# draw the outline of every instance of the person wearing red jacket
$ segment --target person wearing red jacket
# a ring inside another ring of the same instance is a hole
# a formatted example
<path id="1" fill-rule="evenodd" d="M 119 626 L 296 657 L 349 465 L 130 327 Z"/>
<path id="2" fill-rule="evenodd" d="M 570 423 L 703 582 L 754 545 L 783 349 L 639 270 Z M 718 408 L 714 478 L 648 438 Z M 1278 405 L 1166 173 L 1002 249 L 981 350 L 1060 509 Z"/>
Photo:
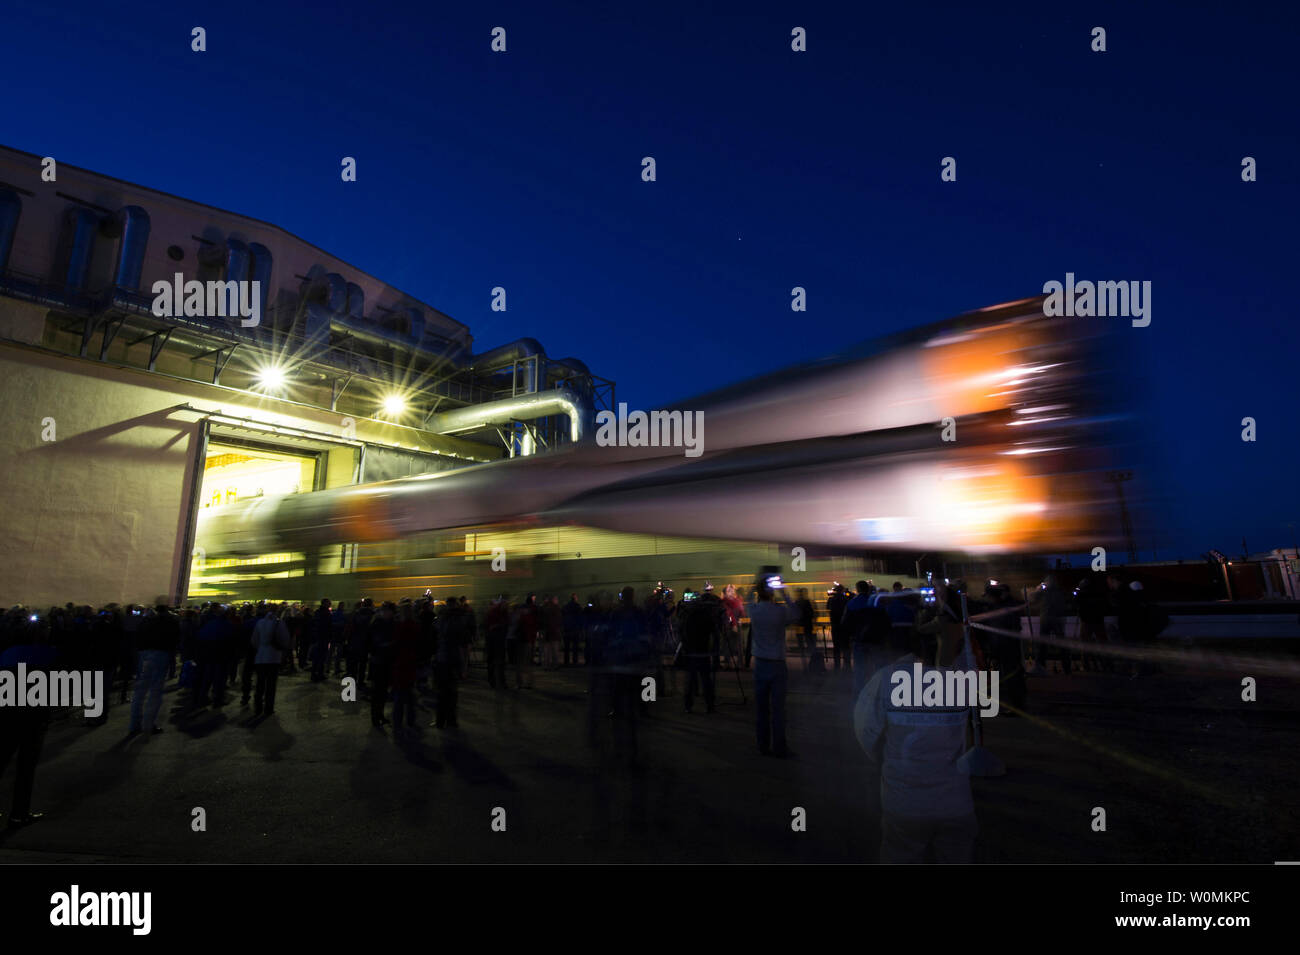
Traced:
<path id="1" fill-rule="evenodd" d="M 734 585 L 728 584 L 725 588 L 722 600 L 723 607 L 726 617 L 727 629 L 723 637 L 726 643 L 726 648 L 725 652 L 731 659 L 734 669 L 740 669 L 740 655 L 741 647 L 739 635 L 740 624 L 745 612 L 744 603 L 738 595 Z M 715 662 L 715 669 L 720 669 Z"/>

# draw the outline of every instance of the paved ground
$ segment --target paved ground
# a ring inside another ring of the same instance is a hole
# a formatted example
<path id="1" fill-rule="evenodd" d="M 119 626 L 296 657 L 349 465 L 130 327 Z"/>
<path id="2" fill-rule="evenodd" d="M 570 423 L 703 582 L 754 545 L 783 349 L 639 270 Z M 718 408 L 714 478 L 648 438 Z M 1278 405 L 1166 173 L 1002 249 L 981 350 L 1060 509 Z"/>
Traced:
<path id="1" fill-rule="evenodd" d="M 36 781 L 36 806 L 49 814 L 38 826 L 0 835 L 0 861 L 365 862 L 625 861 L 772 862 L 874 862 L 878 846 L 875 783 L 852 737 L 847 675 L 792 673 L 789 714 L 794 761 L 762 758 L 754 747 L 751 703 L 743 707 L 735 674 L 721 673 L 722 704 L 715 715 L 685 715 L 679 695 L 660 700 L 640 726 L 640 766 L 629 770 L 618 757 L 613 721 L 599 713 L 595 746 L 590 741 L 585 675 L 579 669 L 536 674 L 536 689 L 494 694 L 477 668 L 462 689 L 460 729 L 440 731 L 423 724 L 417 741 L 400 741 L 371 727 L 366 703 L 343 704 L 336 683 L 313 684 L 303 675 L 282 679 L 276 716 L 258 725 L 238 702 L 185 719 L 177 710 L 185 695 L 168 686 L 165 734 L 125 740 L 127 707 L 115 706 L 105 727 L 89 728 L 78 714 L 52 724 Z M 1031 682 L 1031 717 L 986 720 L 986 744 L 1009 764 L 1007 776 L 974 781 L 980 827 L 977 861 L 1236 862 L 1300 859 L 1296 788 L 1300 769 L 1300 686 L 1260 674 L 1258 703 L 1240 703 L 1240 675 L 1181 671 L 1142 682 L 1102 675 L 1053 676 Z M 1089 827 L 1095 805 L 1107 810 L 1108 832 L 1095 834 Z M 807 832 L 791 832 L 791 809 L 807 809 Z M 207 832 L 191 831 L 191 809 L 206 809 Z M 506 809 L 507 832 L 490 829 L 494 806 Z"/>

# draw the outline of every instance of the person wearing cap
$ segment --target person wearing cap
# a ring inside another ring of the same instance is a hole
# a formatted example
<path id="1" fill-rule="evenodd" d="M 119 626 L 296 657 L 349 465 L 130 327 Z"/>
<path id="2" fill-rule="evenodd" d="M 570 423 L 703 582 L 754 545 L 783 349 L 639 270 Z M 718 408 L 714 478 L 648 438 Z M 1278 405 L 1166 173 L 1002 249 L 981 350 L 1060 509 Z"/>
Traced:
<path id="1" fill-rule="evenodd" d="M 1117 623 L 1123 640 L 1130 645 L 1144 650 L 1152 644 L 1151 611 L 1141 582 L 1135 580 L 1119 586 L 1117 596 Z M 1157 669 L 1145 656 L 1136 663 L 1131 679 L 1139 679 L 1155 673 Z"/>

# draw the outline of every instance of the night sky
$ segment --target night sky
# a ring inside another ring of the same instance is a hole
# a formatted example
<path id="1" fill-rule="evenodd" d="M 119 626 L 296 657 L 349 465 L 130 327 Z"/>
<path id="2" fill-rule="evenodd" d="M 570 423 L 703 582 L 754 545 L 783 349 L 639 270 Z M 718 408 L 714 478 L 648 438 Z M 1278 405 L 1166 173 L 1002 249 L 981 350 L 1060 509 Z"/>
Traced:
<path id="1" fill-rule="evenodd" d="M 554 357 L 580 356 L 634 408 L 651 408 L 859 341 L 1038 292 L 1050 278 L 1151 280 L 1152 325 L 1124 331 L 1139 408 L 1141 458 L 1160 558 L 1292 544 L 1298 521 L 1296 261 L 1300 145 L 1297 141 L 1297 13 L 1293 5 L 1041 4 L 994 13 L 983 5 L 846 4 L 408 4 L 324 2 L 288 12 L 271 3 L 65 3 L 11 7 L 0 35 L 6 145 L 272 222 L 468 324 L 480 350 L 528 334 Z M 807 288 L 808 312 L 790 312 L 790 289 Z M 358 182 L 340 181 L 341 157 L 357 158 Z M 207 53 L 190 51 L 191 27 L 207 28 Z M 957 158 L 957 183 L 939 181 L 943 156 Z M 508 312 L 490 311 L 490 289 L 507 288 Z M 1242 156 L 1258 160 L 1258 182 L 1241 182 Z M 1090 51 L 1092 27 L 1107 28 L 1107 53 Z M 792 27 L 806 27 L 808 52 L 791 52 Z M 1240 440 L 1242 417 L 1258 420 L 1258 442 Z M 507 53 L 489 50 L 494 26 L 507 29 Z M 656 158 L 657 182 L 641 181 L 641 157 Z"/>

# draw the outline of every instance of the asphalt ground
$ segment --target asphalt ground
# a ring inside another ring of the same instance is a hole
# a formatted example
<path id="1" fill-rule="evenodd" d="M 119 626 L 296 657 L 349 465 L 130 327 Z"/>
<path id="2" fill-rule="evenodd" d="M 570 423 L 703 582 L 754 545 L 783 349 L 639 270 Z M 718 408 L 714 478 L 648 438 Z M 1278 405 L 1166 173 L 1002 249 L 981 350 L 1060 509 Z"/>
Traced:
<path id="1" fill-rule="evenodd" d="M 879 847 L 878 782 L 852 735 L 849 674 L 808 672 L 796 656 L 791 663 L 787 726 L 794 759 L 765 758 L 756 751 L 751 674 L 720 673 L 718 712 L 685 714 L 679 689 L 648 705 L 636 723 L 637 759 L 629 760 L 630 721 L 610 717 L 608 699 L 589 697 L 586 670 L 535 671 L 535 689 L 492 691 L 478 666 L 460 687 L 459 729 L 434 729 L 430 698 L 418 712 L 418 734 L 406 740 L 371 726 L 367 701 L 344 703 L 337 679 L 313 684 L 304 672 L 281 678 L 275 716 L 256 721 L 235 690 L 225 708 L 184 712 L 189 691 L 166 687 L 164 734 L 126 738 L 128 707 L 114 702 L 105 726 L 89 727 L 79 712 L 51 722 L 37 775 L 34 808 L 48 814 L 36 825 L 0 833 L 0 862 L 376 863 L 505 862 L 874 863 Z M 1300 685 L 1286 678 L 1168 667 L 1139 681 L 1122 674 L 1051 675 L 1031 681 L 1028 714 L 984 720 L 985 745 L 1008 766 L 1005 776 L 973 780 L 979 826 L 976 862 L 1206 863 L 1300 860 Z M 1258 702 L 1241 702 L 1241 676 L 1256 676 Z M 7 809 L 13 766 L 0 781 L 0 808 Z M 1106 832 L 1093 831 L 1094 807 L 1106 809 Z M 191 827 L 196 806 L 206 811 L 206 831 Z M 796 807 L 806 813 L 806 831 L 791 830 Z"/>

